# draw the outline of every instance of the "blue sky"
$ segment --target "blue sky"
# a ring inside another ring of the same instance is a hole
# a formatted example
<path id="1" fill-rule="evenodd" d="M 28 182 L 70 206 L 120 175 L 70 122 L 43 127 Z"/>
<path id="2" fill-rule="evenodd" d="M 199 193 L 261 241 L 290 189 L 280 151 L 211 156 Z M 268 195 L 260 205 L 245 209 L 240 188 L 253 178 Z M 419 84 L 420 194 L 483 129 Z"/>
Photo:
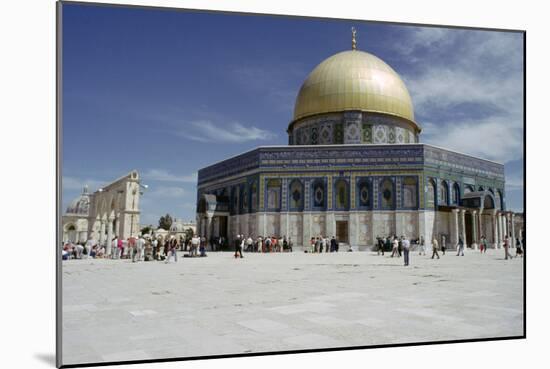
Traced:
<path id="1" fill-rule="evenodd" d="M 416 120 L 423 128 L 420 141 L 505 163 L 507 208 L 523 211 L 523 36 L 517 33 L 463 30 L 379 24 L 365 22 L 176 11 L 65 4 L 63 10 L 63 201 L 64 208 L 88 184 L 93 191 L 135 168 L 142 174 L 142 182 L 150 186 L 141 199 L 142 224 L 155 224 L 165 212 L 182 219 L 193 219 L 197 169 L 260 145 L 287 144 L 286 130 L 300 85 L 314 67 L 327 57 L 351 47 L 350 26 L 357 28 L 358 48 L 376 55 L 384 60 L 402 76 L 413 99 Z"/>

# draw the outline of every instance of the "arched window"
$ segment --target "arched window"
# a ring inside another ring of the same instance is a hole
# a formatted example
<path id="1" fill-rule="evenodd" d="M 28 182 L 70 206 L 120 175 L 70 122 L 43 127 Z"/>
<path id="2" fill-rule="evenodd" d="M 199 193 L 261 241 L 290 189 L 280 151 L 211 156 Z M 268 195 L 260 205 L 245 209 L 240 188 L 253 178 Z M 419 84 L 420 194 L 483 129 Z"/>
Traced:
<path id="1" fill-rule="evenodd" d="M 403 178 L 403 208 L 418 208 L 417 201 L 417 179 L 413 177 Z"/>
<path id="2" fill-rule="evenodd" d="M 257 205 L 258 201 L 257 194 L 257 184 L 255 180 L 250 186 L 251 201 L 250 202 L 250 211 L 253 212 L 257 210 Z"/>
<path id="3" fill-rule="evenodd" d="M 435 203 L 436 185 L 434 180 L 430 179 L 427 184 L 426 199 L 426 208 L 430 209 L 434 209 L 435 207 Z"/>
<path id="4" fill-rule="evenodd" d="M 349 194 L 348 185 L 346 181 L 340 178 L 335 184 L 335 208 L 339 210 L 349 210 Z"/>
<path id="5" fill-rule="evenodd" d="M 438 204 L 441 205 L 448 205 L 448 183 L 445 181 L 440 182 L 439 191 Z"/>
<path id="6" fill-rule="evenodd" d="M 290 210 L 302 211 L 304 207 L 304 201 L 303 194 L 304 190 L 303 185 L 301 181 L 296 179 L 297 180 L 292 181 L 289 187 L 289 196 Z"/>
<path id="7" fill-rule="evenodd" d="M 393 184 L 391 180 L 389 179 L 385 179 L 381 182 L 380 187 L 380 200 L 381 208 L 386 209 L 393 209 L 394 207 L 394 193 Z"/>
<path id="8" fill-rule="evenodd" d="M 358 200 L 358 206 L 363 208 L 372 206 L 371 205 L 370 192 L 370 188 L 369 183 L 367 180 L 363 180 L 358 183 L 357 187 L 357 191 L 356 195 Z"/>
<path id="9" fill-rule="evenodd" d="M 271 210 L 280 210 L 281 204 L 281 180 L 277 179 L 271 179 L 267 181 L 267 208 Z"/>
<path id="10" fill-rule="evenodd" d="M 487 194 L 484 198 L 484 202 L 483 207 L 485 209 L 493 209 L 495 208 L 495 204 L 492 196 L 491 196 Z"/>
<path id="11" fill-rule="evenodd" d="M 313 207 L 319 209 L 323 209 L 326 207 L 325 194 L 325 184 L 323 180 L 321 179 L 317 179 L 312 185 L 312 199 Z"/>
<path id="12" fill-rule="evenodd" d="M 460 188 L 459 184 L 455 182 L 453 185 L 452 194 L 452 204 L 455 205 L 459 205 L 460 199 Z"/>

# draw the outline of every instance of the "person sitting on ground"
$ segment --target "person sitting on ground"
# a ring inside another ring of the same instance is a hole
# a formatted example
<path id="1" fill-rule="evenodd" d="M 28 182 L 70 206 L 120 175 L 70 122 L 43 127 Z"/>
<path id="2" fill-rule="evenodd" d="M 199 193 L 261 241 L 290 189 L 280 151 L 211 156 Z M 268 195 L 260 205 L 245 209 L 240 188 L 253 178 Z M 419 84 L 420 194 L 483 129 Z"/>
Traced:
<path id="1" fill-rule="evenodd" d="M 97 245 L 93 245 L 91 248 L 89 255 L 89 257 L 94 258 L 96 258 L 97 254 Z"/>
<path id="2" fill-rule="evenodd" d="M 82 259 L 83 255 L 84 245 L 83 247 L 80 243 L 76 243 L 76 245 L 74 246 L 76 254 L 76 258 L 78 259 Z"/>

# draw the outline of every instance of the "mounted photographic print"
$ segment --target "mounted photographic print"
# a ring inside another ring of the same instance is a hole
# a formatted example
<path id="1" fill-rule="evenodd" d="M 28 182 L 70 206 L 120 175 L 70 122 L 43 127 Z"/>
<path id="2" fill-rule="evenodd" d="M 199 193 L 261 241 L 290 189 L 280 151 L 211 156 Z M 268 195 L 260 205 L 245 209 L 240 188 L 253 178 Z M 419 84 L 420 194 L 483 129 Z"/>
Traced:
<path id="1" fill-rule="evenodd" d="M 524 32 L 368 21 L 62 2 L 58 4 L 58 354 L 58 367 L 324 351 L 329 350 L 525 338 L 524 91 Z"/>

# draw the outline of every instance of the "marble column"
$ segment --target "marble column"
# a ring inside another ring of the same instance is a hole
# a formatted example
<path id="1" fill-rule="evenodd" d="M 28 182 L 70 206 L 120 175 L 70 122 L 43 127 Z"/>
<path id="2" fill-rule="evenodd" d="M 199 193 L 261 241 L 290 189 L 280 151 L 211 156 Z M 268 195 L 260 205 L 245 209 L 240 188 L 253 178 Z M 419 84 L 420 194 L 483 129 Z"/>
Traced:
<path id="1" fill-rule="evenodd" d="M 503 236 L 502 233 L 502 213 L 501 215 L 498 211 L 496 216 L 497 222 L 497 227 L 496 225 L 497 233 L 497 246 L 498 244 L 499 248 L 502 243 Z"/>
<path id="2" fill-rule="evenodd" d="M 476 250 L 478 249 L 477 238 L 478 240 L 477 223 L 478 223 L 476 218 L 477 212 L 475 210 L 470 213 L 472 213 L 471 216 L 472 238 L 472 242 L 471 247 Z"/>
<path id="3" fill-rule="evenodd" d="M 515 231 L 514 218 L 515 216 L 512 212 L 510 215 L 510 219 L 511 237 L 511 247 L 515 247 L 515 241 L 516 243 L 515 236 Z"/>
<path id="4" fill-rule="evenodd" d="M 451 240 L 452 246 L 456 249 L 458 242 L 459 229 L 458 216 L 459 209 L 454 209 L 452 210 L 453 216 L 453 225 L 451 235 Z"/>
<path id="5" fill-rule="evenodd" d="M 479 238 L 480 240 L 484 233 L 483 228 L 482 217 L 483 209 L 480 209 L 478 215 L 477 213 L 477 217 L 478 229 L 477 227 L 478 233 L 478 240 Z"/>
<path id="6" fill-rule="evenodd" d="M 464 245 L 465 248 L 468 247 L 467 243 L 465 225 L 465 214 L 466 210 L 465 209 L 461 209 L 460 211 L 461 215 L 461 225 L 460 232 Z"/>
<path id="7" fill-rule="evenodd" d="M 493 213 L 493 214 L 491 217 L 493 229 L 493 246 L 496 250 L 498 247 L 498 241 L 497 222 L 497 216 L 496 209 Z"/>
<path id="8" fill-rule="evenodd" d="M 500 234 L 501 242 L 504 242 L 504 239 L 508 233 L 506 231 L 506 213 L 502 213 L 501 215 L 500 213 Z"/>
<path id="9" fill-rule="evenodd" d="M 302 213 L 302 246 L 306 249 L 308 248 L 310 244 L 311 230 L 311 214 L 309 213 Z"/>
<path id="10" fill-rule="evenodd" d="M 115 236 L 118 236 L 120 233 L 120 214 L 117 214 L 115 218 L 114 229 L 113 231 Z"/>
<path id="11" fill-rule="evenodd" d="M 114 216 L 110 216 L 107 225 L 107 233 L 106 254 L 107 255 L 111 254 L 111 250 L 113 235 L 113 226 Z"/>
<path id="12" fill-rule="evenodd" d="M 105 239 L 105 230 L 106 222 L 105 220 L 101 220 L 100 232 L 99 239 L 99 243 L 100 245 L 104 245 Z"/>
<path id="13" fill-rule="evenodd" d="M 213 215 L 209 214 L 207 214 L 207 216 L 205 220 L 205 235 L 207 242 L 207 246 L 210 242 L 212 231 L 212 227 Z"/>

